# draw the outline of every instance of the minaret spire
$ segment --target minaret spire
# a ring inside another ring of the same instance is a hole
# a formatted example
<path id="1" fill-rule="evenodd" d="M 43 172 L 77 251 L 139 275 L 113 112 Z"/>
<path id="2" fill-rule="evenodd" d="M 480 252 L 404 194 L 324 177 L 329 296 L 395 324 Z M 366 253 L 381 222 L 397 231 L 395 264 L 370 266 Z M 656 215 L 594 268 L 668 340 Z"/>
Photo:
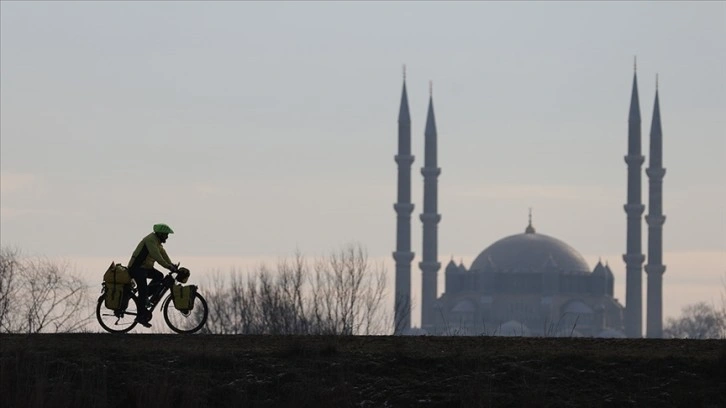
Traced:
<path id="1" fill-rule="evenodd" d="M 650 137 L 649 167 L 645 170 L 649 180 L 649 212 L 645 218 L 648 228 L 648 261 L 645 267 L 647 275 L 647 321 L 646 334 L 648 338 L 662 338 L 662 327 L 662 277 L 666 268 L 663 261 L 662 227 L 666 218 L 662 211 L 662 183 L 666 170 L 662 165 L 662 133 L 659 104 L 658 78 L 656 75 L 656 91 Z"/>
<path id="2" fill-rule="evenodd" d="M 403 70 L 403 86 L 398 121 L 398 153 L 395 157 L 398 168 L 397 202 L 393 205 L 397 215 L 396 240 L 396 251 L 392 253 L 396 264 L 395 285 L 394 316 L 394 334 L 402 334 L 411 327 L 411 265 L 414 255 L 411 249 L 411 214 L 415 206 L 411 202 L 411 166 L 415 158 L 411 153 L 411 124 L 405 79 L 405 64 Z"/>
<path id="3" fill-rule="evenodd" d="M 420 170 L 424 180 L 423 196 L 423 212 L 420 217 L 423 225 L 423 243 L 422 260 L 419 264 L 422 274 L 422 328 L 431 330 L 435 323 L 435 306 L 437 295 L 437 274 L 440 267 L 437 257 L 438 238 L 437 234 L 438 226 L 441 216 L 437 212 L 437 189 L 438 177 L 441 171 L 437 164 L 437 133 L 433 106 L 432 95 L 430 95 L 425 131 L 425 138 L 424 167 Z M 429 90 L 431 94 L 431 82 Z"/>
<path id="4" fill-rule="evenodd" d="M 627 337 L 636 338 L 642 337 L 642 266 L 645 257 L 642 253 L 642 217 L 644 206 L 641 201 L 641 167 L 644 161 L 641 151 L 641 124 L 637 83 L 637 72 L 634 73 L 628 122 L 628 154 L 624 157 L 627 165 L 627 203 L 623 206 L 627 216 L 627 233 L 626 254 L 622 255 L 626 266 L 626 293 L 625 316 L 625 329 Z M 634 71 L 636 66 L 634 61 Z"/>
<path id="5" fill-rule="evenodd" d="M 530 206 L 529 211 L 529 221 L 528 225 L 525 230 L 525 233 L 532 234 L 536 232 L 536 231 L 532 224 L 532 209 Z"/>

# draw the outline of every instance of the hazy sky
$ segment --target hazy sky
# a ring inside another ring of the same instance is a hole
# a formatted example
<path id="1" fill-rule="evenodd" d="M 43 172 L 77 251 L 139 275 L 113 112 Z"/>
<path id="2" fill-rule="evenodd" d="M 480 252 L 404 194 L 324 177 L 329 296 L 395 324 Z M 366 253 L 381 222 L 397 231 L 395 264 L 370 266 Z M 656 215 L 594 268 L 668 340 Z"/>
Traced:
<path id="1" fill-rule="evenodd" d="M 167 222 L 177 231 L 166 246 L 173 259 L 203 271 L 241 266 L 300 252 L 315 258 L 352 241 L 361 243 L 394 274 L 391 252 L 395 250 L 397 118 L 405 63 L 413 132 L 413 250 L 420 261 L 422 193 L 423 135 L 430 80 L 433 84 L 439 151 L 439 257 L 444 265 L 452 256 L 468 265 L 479 252 L 502 237 L 523 232 L 532 206 L 536 230 L 570 243 L 593 265 L 601 257 L 616 274 L 616 296 L 624 302 L 625 227 L 627 122 L 635 55 L 641 100 L 643 147 L 646 157 L 657 74 L 664 139 L 664 210 L 665 316 L 676 315 L 682 306 L 699 300 L 718 301 L 726 269 L 726 2 L 82 2 L 4 2 L 0 2 L 1 245 L 20 248 L 24 253 L 71 260 L 82 273 L 99 276 L 111 260 L 126 262 L 137 242 L 157 222 Z M 647 252 L 647 225 L 643 223 L 643 252 Z M 647 204 L 647 177 L 643 174 L 643 202 Z"/>

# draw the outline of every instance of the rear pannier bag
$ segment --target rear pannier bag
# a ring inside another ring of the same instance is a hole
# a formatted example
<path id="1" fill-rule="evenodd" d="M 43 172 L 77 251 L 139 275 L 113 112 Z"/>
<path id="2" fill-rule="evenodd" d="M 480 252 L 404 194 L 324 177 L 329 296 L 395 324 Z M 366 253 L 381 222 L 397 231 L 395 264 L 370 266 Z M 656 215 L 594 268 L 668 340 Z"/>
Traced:
<path id="1" fill-rule="evenodd" d="M 189 285 L 185 286 L 179 284 L 175 284 L 172 289 L 172 296 L 174 303 L 175 308 L 182 311 L 188 311 L 193 309 L 194 301 L 196 294 L 197 286 L 193 285 Z"/>
<path id="2" fill-rule="evenodd" d="M 126 284 L 131 283 L 131 277 L 128 271 L 127 267 L 112 262 L 111 266 L 107 270 L 104 275 L 104 282 L 112 284 Z"/>
<path id="3" fill-rule="evenodd" d="M 112 310 L 117 310 L 124 309 L 128 302 L 125 292 L 126 289 L 125 284 L 121 284 L 105 283 L 105 307 Z"/>

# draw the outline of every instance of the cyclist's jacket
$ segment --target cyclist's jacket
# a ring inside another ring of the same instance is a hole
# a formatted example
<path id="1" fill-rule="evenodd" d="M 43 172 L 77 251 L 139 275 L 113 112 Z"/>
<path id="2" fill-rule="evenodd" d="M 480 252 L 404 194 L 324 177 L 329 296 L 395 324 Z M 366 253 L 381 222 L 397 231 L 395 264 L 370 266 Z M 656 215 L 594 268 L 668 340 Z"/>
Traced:
<path id="1" fill-rule="evenodd" d="M 154 269 L 154 263 L 157 262 L 163 267 L 170 270 L 173 264 L 163 247 L 159 238 L 152 232 L 141 240 L 134 251 L 128 264 L 128 269 L 138 269 L 136 268 L 150 269 Z"/>

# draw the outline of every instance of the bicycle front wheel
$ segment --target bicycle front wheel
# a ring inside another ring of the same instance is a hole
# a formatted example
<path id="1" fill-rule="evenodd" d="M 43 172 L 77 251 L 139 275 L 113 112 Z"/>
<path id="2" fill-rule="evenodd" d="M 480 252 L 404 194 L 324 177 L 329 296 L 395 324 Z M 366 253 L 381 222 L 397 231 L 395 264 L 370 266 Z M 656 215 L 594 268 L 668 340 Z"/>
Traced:
<path id="1" fill-rule="evenodd" d="M 188 311 L 179 310 L 174 307 L 174 303 L 172 299 L 172 295 L 167 296 L 162 305 L 163 313 L 165 322 L 174 332 L 182 334 L 189 334 L 194 333 L 201 329 L 207 321 L 208 313 L 208 306 L 204 297 L 197 293 L 194 302 L 194 306 L 192 310 Z"/>
<path id="2" fill-rule="evenodd" d="M 101 295 L 98 300 L 96 310 L 96 316 L 99 323 L 103 329 L 111 333 L 125 333 L 133 329 L 137 324 L 136 320 L 138 308 L 137 297 L 132 295 L 125 310 L 110 310 L 105 307 L 105 295 Z"/>

